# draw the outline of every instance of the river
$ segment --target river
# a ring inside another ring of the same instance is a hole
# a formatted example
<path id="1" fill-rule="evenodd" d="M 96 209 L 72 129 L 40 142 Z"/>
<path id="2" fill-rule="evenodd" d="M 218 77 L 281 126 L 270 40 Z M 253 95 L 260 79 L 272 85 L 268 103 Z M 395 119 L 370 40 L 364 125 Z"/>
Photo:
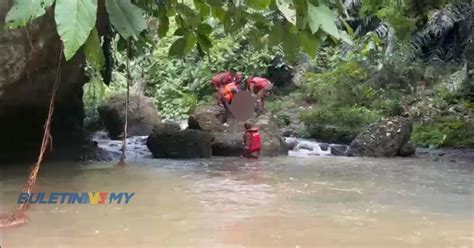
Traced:
<path id="1" fill-rule="evenodd" d="M 428 159 L 369 159 L 338 157 L 296 158 L 291 156 L 253 160 L 226 158 L 215 158 L 208 160 L 173 160 L 131 159 L 125 169 L 114 168 L 112 163 L 45 163 L 41 171 L 37 191 L 50 192 L 126 191 L 137 193 L 128 205 L 107 204 L 103 205 L 33 205 L 28 214 L 31 220 L 28 224 L 0 231 L 0 244 L 2 248 L 26 247 L 286 247 L 424 247 L 428 248 L 445 247 L 473 248 L 474 234 L 474 166 L 463 163 L 434 162 Z M 28 171 L 28 166 L 18 165 L 4 166 L 0 166 L 0 209 L 2 213 L 13 208 Z"/>

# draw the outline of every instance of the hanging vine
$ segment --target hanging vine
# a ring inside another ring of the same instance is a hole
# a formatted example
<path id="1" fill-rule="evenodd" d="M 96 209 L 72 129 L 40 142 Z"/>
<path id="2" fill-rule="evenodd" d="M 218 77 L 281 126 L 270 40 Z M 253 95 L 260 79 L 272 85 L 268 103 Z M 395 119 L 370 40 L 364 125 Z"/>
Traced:
<path id="1" fill-rule="evenodd" d="M 39 154 L 36 162 L 29 174 L 27 181 L 22 190 L 23 193 L 31 194 L 36 183 L 38 174 L 42 163 L 44 159 L 44 156 L 48 147 L 52 147 L 52 143 L 51 128 L 52 117 L 54 113 L 54 102 L 56 97 L 56 93 L 59 86 L 61 75 L 61 65 L 62 61 L 63 51 L 62 46 L 59 53 L 58 64 L 56 70 L 56 75 L 50 98 L 48 110 L 48 114 L 44 126 L 44 131 Z M 29 202 L 27 201 L 19 205 L 12 213 L 8 214 L 0 214 L 0 228 L 14 226 L 23 224 L 28 222 L 28 218 L 25 211 L 29 208 Z"/>
<path id="2" fill-rule="evenodd" d="M 122 167 L 126 165 L 125 161 L 126 155 L 127 136 L 128 134 L 128 114 L 129 110 L 130 94 L 130 83 L 131 79 L 130 70 L 130 61 L 131 53 L 130 42 L 131 41 L 127 40 L 127 54 L 126 67 L 127 79 L 126 94 L 125 115 L 124 127 L 123 136 L 123 140 L 120 159 L 117 165 L 118 166 Z"/>

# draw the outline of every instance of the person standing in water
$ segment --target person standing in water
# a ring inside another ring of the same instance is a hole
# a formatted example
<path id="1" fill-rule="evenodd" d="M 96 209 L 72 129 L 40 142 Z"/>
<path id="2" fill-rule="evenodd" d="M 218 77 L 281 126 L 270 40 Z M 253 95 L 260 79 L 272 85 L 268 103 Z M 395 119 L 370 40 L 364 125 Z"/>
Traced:
<path id="1" fill-rule="evenodd" d="M 273 88 L 273 84 L 268 79 L 261 77 L 250 77 L 247 81 L 247 88 L 252 94 L 256 95 L 257 100 L 257 106 L 259 114 L 264 114 L 264 99 L 267 94 L 271 94 Z"/>
<path id="2" fill-rule="evenodd" d="M 243 156 L 247 158 L 251 158 L 256 159 L 259 157 L 261 148 L 261 141 L 259 132 L 257 127 L 252 127 L 252 125 L 248 122 L 244 124 L 245 131 L 243 136 L 245 149 Z"/>

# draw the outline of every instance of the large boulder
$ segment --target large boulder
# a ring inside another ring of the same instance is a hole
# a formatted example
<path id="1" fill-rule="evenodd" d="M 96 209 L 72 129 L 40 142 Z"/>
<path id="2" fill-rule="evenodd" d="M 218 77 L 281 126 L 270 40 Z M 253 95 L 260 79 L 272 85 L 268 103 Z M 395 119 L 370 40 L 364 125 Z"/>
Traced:
<path id="1" fill-rule="evenodd" d="M 200 106 L 189 116 L 188 121 L 188 126 L 190 129 L 194 129 L 206 131 L 223 131 L 223 126 L 222 124 L 225 120 L 225 112 L 223 108 L 216 105 L 209 106 Z"/>
<path id="2" fill-rule="evenodd" d="M 225 126 L 222 122 L 226 119 L 223 109 L 217 106 L 200 106 L 189 118 L 189 128 L 192 129 L 211 131 L 214 138 L 212 147 L 213 155 L 218 156 L 237 156 L 241 155 L 244 149 L 243 140 L 244 126 L 244 122 L 229 117 Z M 261 137 L 262 145 L 261 156 L 276 156 L 287 151 L 286 147 L 280 135 L 280 132 L 277 126 L 269 115 L 261 115 L 248 121 L 259 128 Z"/>
<path id="3" fill-rule="evenodd" d="M 206 131 L 186 129 L 187 130 L 178 130 L 173 128 L 162 126 L 157 126 L 147 140 L 147 146 L 155 158 L 210 158 L 212 154 L 211 144 L 212 146 L 212 137 L 211 133 Z"/>
<path id="4" fill-rule="evenodd" d="M 371 125 L 364 131 L 357 136 L 352 142 L 347 153 L 350 156 L 381 157 L 393 157 L 399 154 L 401 149 L 409 142 L 412 130 L 412 123 L 410 119 L 399 116 L 385 119 Z"/>
<path id="5" fill-rule="evenodd" d="M 214 132 L 213 134 L 214 138 L 212 145 L 212 152 L 214 156 L 238 156 L 242 155 L 245 149 L 243 143 L 243 135 L 239 133 Z"/>
<path id="6" fill-rule="evenodd" d="M 415 155 L 416 151 L 416 147 L 413 143 L 409 142 L 406 143 L 406 144 L 401 147 L 397 155 L 403 157 L 411 157 Z"/>
<path id="7" fill-rule="evenodd" d="M 50 8 L 44 16 L 37 19 L 25 28 L 11 30 L 3 27 L 6 14 L 13 1 L 0 1 L 0 121 L 0 136 L 3 140 L 0 144 L 0 164 L 4 161 L 34 160 L 37 156 L 43 133 L 43 128 L 47 113 L 52 88 L 58 75 L 57 68 L 60 57 L 59 53 L 62 43 L 58 37 L 54 20 L 54 13 Z M 84 69 L 85 60 L 82 52 L 78 52 L 72 59 L 66 62 L 63 57 L 59 74 L 61 77 L 55 101 L 55 110 L 52 120 L 53 153 L 58 154 L 65 150 L 76 150 L 75 155 L 72 159 L 80 157 L 79 151 L 84 144 L 83 125 L 84 112 L 82 101 L 82 88 L 87 79 Z"/>
<path id="8" fill-rule="evenodd" d="M 152 132 L 154 127 L 160 123 L 160 118 L 157 110 L 153 103 L 152 99 L 141 94 L 131 94 L 130 97 L 128 113 L 128 128 L 127 132 L 128 136 L 147 136 Z M 107 131 L 109 132 L 110 138 L 115 139 L 121 138 L 123 131 L 125 121 L 126 93 L 122 93 L 110 97 L 103 104 L 98 107 L 98 111 L 101 119 Z"/>
<path id="9" fill-rule="evenodd" d="M 281 136 L 280 137 L 280 132 L 277 126 L 274 122 L 272 117 L 269 115 L 262 115 L 250 121 L 251 123 L 259 128 L 262 142 L 262 150 L 261 154 L 264 156 L 276 156 L 282 154 L 286 155 L 288 151 L 284 142 Z M 243 123 L 241 125 L 241 126 L 243 130 Z"/>

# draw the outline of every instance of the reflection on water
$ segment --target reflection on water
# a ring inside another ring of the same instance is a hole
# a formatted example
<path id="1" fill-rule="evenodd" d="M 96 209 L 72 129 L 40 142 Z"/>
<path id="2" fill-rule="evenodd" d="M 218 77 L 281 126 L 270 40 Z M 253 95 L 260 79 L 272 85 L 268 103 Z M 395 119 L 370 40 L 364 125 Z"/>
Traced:
<path id="1" fill-rule="evenodd" d="M 169 160 L 146 160 L 132 163 L 125 169 L 112 168 L 112 164 L 46 164 L 40 174 L 38 191 L 52 192 L 57 191 L 79 192 L 96 191 L 131 191 L 136 193 L 129 205 L 34 205 L 29 213 L 32 222 L 24 226 L 5 230 L 0 234 L 1 248 L 20 247 L 430 247 L 472 247 L 474 240 L 473 184 L 474 174 L 471 166 L 459 164 L 444 164 L 417 159 L 393 160 L 346 158 L 319 158 L 303 159 L 284 157 L 256 161 L 222 158 L 189 161 Z M 28 168 L 21 166 L 1 166 L 0 171 L 0 209 L 4 211 L 13 208 Z"/>

